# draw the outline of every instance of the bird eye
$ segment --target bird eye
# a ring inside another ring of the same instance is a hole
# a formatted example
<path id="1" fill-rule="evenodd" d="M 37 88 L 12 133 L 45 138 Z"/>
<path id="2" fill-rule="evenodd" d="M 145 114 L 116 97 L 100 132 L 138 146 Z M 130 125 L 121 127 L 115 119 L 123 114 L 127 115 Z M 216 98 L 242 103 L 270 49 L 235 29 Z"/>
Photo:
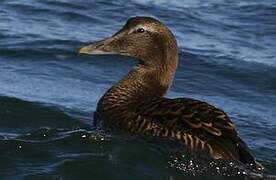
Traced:
<path id="1" fill-rule="evenodd" d="M 145 30 L 142 28 L 138 28 L 140 29 L 137 29 L 138 34 L 139 33 L 143 33 Z"/>

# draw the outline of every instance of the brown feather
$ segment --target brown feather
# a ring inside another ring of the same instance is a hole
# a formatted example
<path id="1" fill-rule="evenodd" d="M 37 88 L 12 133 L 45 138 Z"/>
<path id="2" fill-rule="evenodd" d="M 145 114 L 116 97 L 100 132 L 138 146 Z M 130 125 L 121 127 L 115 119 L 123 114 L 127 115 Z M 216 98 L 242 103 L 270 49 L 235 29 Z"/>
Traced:
<path id="1" fill-rule="evenodd" d="M 257 164 L 254 159 L 245 143 L 238 137 L 234 124 L 229 118 L 225 112 L 209 104 L 198 100 L 186 98 L 169 99 L 163 97 L 166 93 L 172 83 L 178 62 L 178 52 L 176 39 L 170 30 L 163 24 L 157 20 L 149 17 L 136 17 L 130 19 L 122 29 L 111 37 L 87 46 L 81 49 L 80 53 L 96 54 L 100 52 L 101 54 L 108 53 L 119 54 L 133 57 L 139 60 L 139 64 L 132 70 L 120 81 L 106 92 L 99 102 L 96 113 L 98 118 L 103 119 L 106 125 L 117 127 L 122 130 L 137 134 L 148 134 L 148 135 L 174 139 L 181 141 L 190 149 L 204 149 L 208 151 L 213 158 L 221 158 L 225 159 L 238 160 L 246 164 L 252 163 Z M 137 28 L 144 28 L 143 34 L 138 32 Z"/>

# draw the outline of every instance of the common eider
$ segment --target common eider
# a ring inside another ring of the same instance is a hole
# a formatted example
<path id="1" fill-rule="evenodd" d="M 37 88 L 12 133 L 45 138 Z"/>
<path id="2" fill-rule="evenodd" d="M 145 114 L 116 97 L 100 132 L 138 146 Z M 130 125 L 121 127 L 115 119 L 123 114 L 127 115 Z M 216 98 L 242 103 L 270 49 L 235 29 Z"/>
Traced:
<path id="1" fill-rule="evenodd" d="M 189 98 L 181 98 L 171 99 L 164 97 L 171 85 L 174 77 L 178 62 L 178 51 L 176 39 L 170 30 L 162 22 L 150 17 L 134 17 L 129 19 L 122 29 L 110 37 L 83 47 L 78 52 L 82 54 L 117 54 L 132 57 L 140 61 L 125 77 L 107 91 L 101 98 L 98 103 L 95 118 L 103 120 L 104 125 L 126 131 L 135 134 L 143 134 L 165 138 L 180 140 L 191 150 L 203 150 L 209 153 L 212 158 L 217 159 L 236 160 L 246 164 L 250 164 L 257 169 L 262 169 L 262 166 L 255 160 L 248 147 L 238 135 L 235 129 L 235 125 L 229 118 L 225 112 L 205 102 Z"/>

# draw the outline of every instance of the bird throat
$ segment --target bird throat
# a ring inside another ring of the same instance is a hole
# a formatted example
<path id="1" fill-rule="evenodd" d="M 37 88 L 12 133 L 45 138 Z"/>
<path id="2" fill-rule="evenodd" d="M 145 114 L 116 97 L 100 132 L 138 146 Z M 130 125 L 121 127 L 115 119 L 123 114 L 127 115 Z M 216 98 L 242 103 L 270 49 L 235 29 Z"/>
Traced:
<path id="1" fill-rule="evenodd" d="M 125 77 L 113 86 L 104 94 L 98 103 L 97 112 L 102 116 L 100 117 L 106 120 L 109 119 L 113 121 L 116 119 L 120 119 L 124 118 L 125 114 L 129 115 L 136 112 L 148 102 L 151 102 L 153 98 L 160 98 L 164 96 L 171 85 L 174 77 L 178 61 L 178 56 L 177 51 L 171 56 L 163 56 L 169 59 L 162 59 L 158 61 L 154 64 L 139 64 L 134 67 Z M 123 117 L 114 117 L 118 115 Z"/>
<path id="2" fill-rule="evenodd" d="M 125 77 L 109 89 L 104 95 L 101 99 L 101 102 L 104 103 L 104 106 L 116 105 L 121 106 L 135 106 L 141 102 L 149 100 L 153 98 L 159 97 L 163 97 L 171 85 L 174 77 L 176 66 L 169 69 L 166 66 L 165 68 L 161 67 L 149 67 L 139 64 L 132 69 Z"/>

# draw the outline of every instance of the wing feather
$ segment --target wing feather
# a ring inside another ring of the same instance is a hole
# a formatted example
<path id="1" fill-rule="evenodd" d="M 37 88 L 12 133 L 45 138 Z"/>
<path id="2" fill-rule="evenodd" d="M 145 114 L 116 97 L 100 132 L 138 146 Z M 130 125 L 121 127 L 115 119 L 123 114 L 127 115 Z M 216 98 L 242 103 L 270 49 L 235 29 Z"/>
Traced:
<path id="1" fill-rule="evenodd" d="M 139 114 L 140 119 L 143 119 L 141 126 L 138 126 L 138 132 L 142 131 L 143 133 L 149 133 L 154 136 L 175 138 L 182 141 L 191 149 L 204 149 L 208 151 L 213 158 L 220 158 L 232 160 L 238 160 L 246 164 L 253 164 L 258 167 L 258 163 L 251 154 L 249 149 L 246 145 L 238 136 L 234 124 L 230 119 L 225 112 L 209 104 L 198 100 L 186 98 L 170 99 L 157 97 L 159 98 L 149 100 L 146 106 L 139 106 L 143 108 L 137 108 L 136 114 Z M 142 126 L 147 127 L 142 130 Z"/>
<path id="2" fill-rule="evenodd" d="M 235 126 L 233 122 L 229 119 L 225 112 L 215 107 L 204 102 L 192 99 L 185 98 L 171 99 L 162 98 L 158 98 L 158 100 L 152 100 L 148 105 L 149 108 L 144 108 L 139 114 L 145 117 L 148 117 L 158 124 L 162 126 L 173 128 L 184 131 L 195 131 L 199 133 L 202 132 L 202 134 L 211 134 L 217 136 L 224 136 L 224 131 L 229 130 L 226 132 L 232 131 L 235 135 Z"/>

